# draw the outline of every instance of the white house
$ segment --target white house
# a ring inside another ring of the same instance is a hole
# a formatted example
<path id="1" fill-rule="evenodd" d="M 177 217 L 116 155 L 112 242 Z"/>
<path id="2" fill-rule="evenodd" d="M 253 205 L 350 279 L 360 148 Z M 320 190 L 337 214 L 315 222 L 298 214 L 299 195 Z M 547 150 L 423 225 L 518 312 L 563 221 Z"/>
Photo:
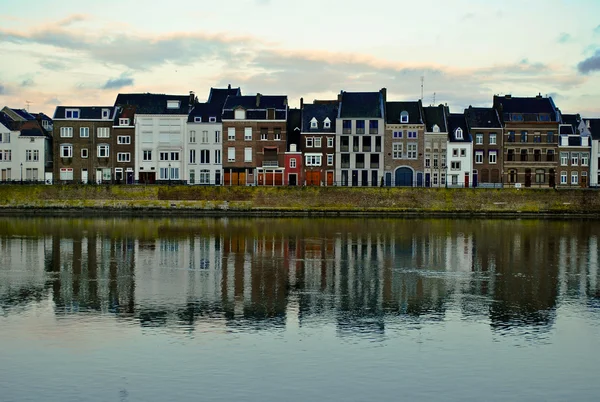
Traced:
<path id="1" fill-rule="evenodd" d="M 468 129 L 464 114 L 450 114 L 447 119 L 448 121 L 448 136 L 447 153 L 446 157 L 447 161 L 447 169 L 446 173 L 447 179 L 447 187 L 471 187 L 473 184 L 473 168 L 472 139 Z"/>

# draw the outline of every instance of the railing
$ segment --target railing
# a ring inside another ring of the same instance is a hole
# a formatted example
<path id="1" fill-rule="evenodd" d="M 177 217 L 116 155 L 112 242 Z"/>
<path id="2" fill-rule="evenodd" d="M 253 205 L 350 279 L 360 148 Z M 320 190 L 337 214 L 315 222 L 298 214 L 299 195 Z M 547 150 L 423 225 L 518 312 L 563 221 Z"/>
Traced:
<path id="1" fill-rule="evenodd" d="M 262 166 L 268 168 L 274 168 L 279 167 L 279 164 L 277 160 L 266 160 L 265 162 L 264 160 Z"/>

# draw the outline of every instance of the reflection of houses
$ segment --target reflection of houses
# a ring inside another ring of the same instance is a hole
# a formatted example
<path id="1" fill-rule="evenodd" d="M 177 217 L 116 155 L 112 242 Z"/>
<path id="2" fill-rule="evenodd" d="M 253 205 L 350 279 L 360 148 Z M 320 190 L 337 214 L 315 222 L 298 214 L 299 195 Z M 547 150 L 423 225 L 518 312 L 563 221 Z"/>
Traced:
<path id="1" fill-rule="evenodd" d="M 559 154 L 560 174 L 559 186 L 584 187 L 588 187 L 589 183 L 588 177 L 589 173 L 591 138 L 589 129 L 578 115 L 562 114 L 562 124 L 559 125 L 559 141 L 558 150 Z"/>
<path id="2" fill-rule="evenodd" d="M 472 139 L 466 123 L 464 114 L 450 114 L 447 116 L 448 132 L 447 155 L 447 187 L 466 187 L 477 186 L 477 174 L 471 175 L 473 171 L 472 164 Z"/>
<path id="3" fill-rule="evenodd" d="M 336 122 L 338 111 L 338 105 L 337 101 L 316 101 L 312 104 L 302 104 L 301 145 L 304 157 L 304 168 L 305 184 L 309 186 L 330 186 L 334 185 L 335 165 L 335 144 Z"/>
<path id="4" fill-rule="evenodd" d="M 501 187 L 503 166 L 503 148 L 502 144 L 503 138 L 503 133 L 501 124 L 496 110 L 492 108 L 479 108 L 470 106 L 465 112 L 465 116 L 470 134 L 473 141 L 473 175 L 477 177 L 477 186 L 482 187 Z"/>
<path id="5" fill-rule="evenodd" d="M 431 187 L 445 187 L 446 183 L 446 151 L 448 139 L 447 125 L 446 118 L 449 110 L 443 105 L 435 106 L 423 107 L 423 114 L 425 125 L 425 153 L 431 155 L 431 160 L 430 167 L 425 166 L 425 176 L 430 175 L 431 179 Z"/>
<path id="6" fill-rule="evenodd" d="M 423 173 L 424 168 L 431 168 L 431 153 L 424 152 L 425 148 L 425 126 L 423 121 L 421 100 L 416 102 L 386 102 L 386 118 L 384 148 L 386 152 L 384 156 L 386 176 L 385 181 L 385 186 L 416 186 L 420 187 L 424 185 L 428 187 L 431 185 L 431 173 L 426 174 L 424 180 Z"/>

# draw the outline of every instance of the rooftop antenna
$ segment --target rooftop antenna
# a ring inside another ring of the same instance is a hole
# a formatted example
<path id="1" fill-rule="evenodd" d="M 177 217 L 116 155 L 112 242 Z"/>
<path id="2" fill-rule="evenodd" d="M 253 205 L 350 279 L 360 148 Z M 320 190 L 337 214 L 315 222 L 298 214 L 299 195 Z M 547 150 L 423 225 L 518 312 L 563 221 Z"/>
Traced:
<path id="1" fill-rule="evenodd" d="M 34 103 L 30 101 L 27 101 L 25 102 L 27 106 L 27 112 L 29 112 L 30 106 L 30 104 Z"/>
<path id="2" fill-rule="evenodd" d="M 422 76 L 420 77 L 421 81 L 421 101 L 423 101 L 424 83 L 424 78 L 426 77 Z"/>
<path id="3" fill-rule="evenodd" d="M 434 91 L 433 96 L 433 101 L 432 106 L 435 106 L 436 98 L 436 94 Z"/>

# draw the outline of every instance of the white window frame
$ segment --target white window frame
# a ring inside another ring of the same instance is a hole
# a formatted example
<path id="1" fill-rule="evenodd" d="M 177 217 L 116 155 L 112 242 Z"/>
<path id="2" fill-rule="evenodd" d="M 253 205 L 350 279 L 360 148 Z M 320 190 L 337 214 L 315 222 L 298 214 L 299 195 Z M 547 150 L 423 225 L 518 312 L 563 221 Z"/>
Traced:
<path id="1" fill-rule="evenodd" d="M 117 144 L 122 145 L 130 145 L 131 143 L 131 136 L 127 135 L 121 135 L 117 137 Z"/>
<path id="2" fill-rule="evenodd" d="M 73 127 L 61 127 L 60 130 L 60 137 L 63 138 L 72 138 L 73 136 Z"/>
<path id="3" fill-rule="evenodd" d="M 80 127 L 80 135 L 79 133 L 80 138 L 89 138 L 89 127 Z"/>
<path id="4" fill-rule="evenodd" d="M 313 137 L 306 137 L 306 142 L 305 140 L 306 148 L 311 148 L 313 147 L 314 139 Z"/>
<path id="5" fill-rule="evenodd" d="M 313 117 L 310 122 L 310 128 L 313 129 L 317 129 L 318 127 L 318 123 L 317 119 Z"/>
<path id="6" fill-rule="evenodd" d="M 189 164 L 196 164 L 196 150 L 194 149 L 190 149 L 189 152 Z"/>
<path id="7" fill-rule="evenodd" d="M 483 164 L 483 160 L 484 152 L 482 151 L 476 151 L 475 154 L 475 164 Z"/>
<path id="8" fill-rule="evenodd" d="M 489 151 L 489 156 L 488 154 L 489 161 L 488 159 L 489 164 L 497 164 L 497 151 Z"/>
<path id="9" fill-rule="evenodd" d="M 68 119 L 79 119 L 80 114 L 80 110 L 78 109 L 66 109 L 65 112 L 65 118 Z"/>
<path id="10" fill-rule="evenodd" d="M 110 117 L 110 109 L 102 109 L 102 119 L 109 119 Z"/>
<path id="11" fill-rule="evenodd" d="M 455 171 L 460 170 L 461 170 L 461 162 L 459 161 L 452 161 L 451 164 L 451 170 Z"/>
<path id="12" fill-rule="evenodd" d="M 392 144 L 392 155 L 393 159 L 403 159 L 403 143 L 399 142 L 396 142 Z"/>
<path id="13" fill-rule="evenodd" d="M 244 130 L 244 141 L 252 141 L 252 127 L 245 127 Z"/>
<path id="14" fill-rule="evenodd" d="M 190 144 L 195 144 L 197 139 L 196 136 L 196 131 L 194 130 L 190 130 L 189 133 L 189 137 L 188 139 Z"/>
<path id="15" fill-rule="evenodd" d="M 202 122 L 202 118 L 201 116 L 198 116 L 194 117 L 194 122 L 196 123 L 200 123 Z"/>
<path id="16" fill-rule="evenodd" d="M 119 152 L 121 153 L 117 153 L 117 162 L 130 162 L 131 160 L 131 153 L 127 152 Z"/>
<path id="17" fill-rule="evenodd" d="M 322 164 L 322 154 L 305 154 L 305 166 L 321 166 Z"/>
<path id="18" fill-rule="evenodd" d="M 89 150 L 86 148 L 82 148 L 80 152 L 80 155 L 82 159 L 87 159 L 89 156 Z"/>
<path id="19" fill-rule="evenodd" d="M 483 133 L 476 133 L 476 139 L 475 144 L 478 145 L 483 145 Z"/>
<path id="20" fill-rule="evenodd" d="M 331 120 L 328 118 L 327 117 L 324 121 L 324 129 L 330 129 L 331 127 Z"/>
<path id="21" fill-rule="evenodd" d="M 72 158 L 73 156 L 73 145 L 71 144 L 61 144 L 60 147 L 60 157 L 63 158 Z"/>
<path id="22" fill-rule="evenodd" d="M 567 152 L 560 152 L 560 158 L 561 166 L 568 166 L 569 158 L 569 153 Z"/>
<path id="23" fill-rule="evenodd" d="M 228 141 L 235 141 L 235 127 L 228 127 Z"/>
<path id="24" fill-rule="evenodd" d="M 129 118 L 120 118 L 119 121 L 119 126 L 129 126 L 130 120 Z"/>
<path id="25" fill-rule="evenodd" d="M 334 154 L 327 154 L 327 166 L 333 166 L 334 164 Z"/>
<path id="26" fill-rule="evenodd" d="M 457 140 L 462 140 L 463 138 L 463 130 L 461 128 L 457 128 L 455 132 L 455 136 Z"/>
<path id="27" fill-rule="evenodd" d="M 566 171 L 561 171 L 560 179 L 560 183 L 563 184 L 568 184 L 568 175 Z"/>
<path id="28" fill-rule="evenodd" d="M 98 127 L 97 130 L 97 138 L 110 138 L 110 129 L 107 127 Z"/>
<path id="29" fill-rule="evenodd" d="M 296 168 L 297 164 L 296 163 L 296 158 L 290 158 L 290 168 Z"/>
<path id="30" fill-rule="evenodd" d="M 235 147 L 228 147 L 228 162 L 235 162 L 236 158 L 235 153 Z"/>
<path id="31" fill-rule="evenodd" d="M 314 140 L 314 147 L 317 148 L 321 148 L 322 141 L 321 137 L 315 137 Z"/>
<path id="32" fill-rule="evenodd" d="M 151 150 L 143 150 L 142 153 L 143 157 L 143 161 L 152 161 L 152 157 L 153 151 Z"/>
<path id="33" fill-rule="evenodd" d="M 489 136 L 489 145 L 497 145 L 497 135 L 494 133 L 490 133 Z"/>
<path id="34" fill-rule="evenodd" d="M 333 148 L 334 146 L 334 138 L 332 137 L 327 137 L 327 147 L 329 148 Z"/>
<path id="35" fill-rule="evenodd" d="M 97 147 L 97 157 L 100 158 L 109 158 L 110 154 L 110 148 L 109 144 L 99 144 Z"/>
<path id="36" fill-rule="evenodd" d="M 253 159 L 252 156 L 252 147 L 245 147 L 244 150 L 244 162 L 247 163 L 251 163 Z"/>
<path id="37" fill-rule="evenodd" d="M 411 159 L 414 160 L 418 159 L 418 144 L 416 143 L 408 143 L 407 146 L 407 159 Z"/>
<path id="38" fill-rule="evenodd" d="M 578 185 L 579 183 L 579 176 L 577 171 L 573 171 L 575 172 L 571 172 L 571 185 Z"/>
<path id="39" fill-rule="evenodd" d="M 578 152 L 572 152 L 571 155 L 571 166 L 579 166 L 579 161 L 580 153 Z"/>
<path id="40" fill-rule="evenodd" d="M 215 123 L 217 122 L 217 118 L 213 116 L 212 116 L 210 117 L 209 118 L 209 123 Z"/>
<path id="41" fill-rule="evenodd" d="M 207 130 L 203 130 L 201 135 L 200 142 L 200 143 L 204 144 L 208 144 L 209 142 L 209 131 Z"/>

